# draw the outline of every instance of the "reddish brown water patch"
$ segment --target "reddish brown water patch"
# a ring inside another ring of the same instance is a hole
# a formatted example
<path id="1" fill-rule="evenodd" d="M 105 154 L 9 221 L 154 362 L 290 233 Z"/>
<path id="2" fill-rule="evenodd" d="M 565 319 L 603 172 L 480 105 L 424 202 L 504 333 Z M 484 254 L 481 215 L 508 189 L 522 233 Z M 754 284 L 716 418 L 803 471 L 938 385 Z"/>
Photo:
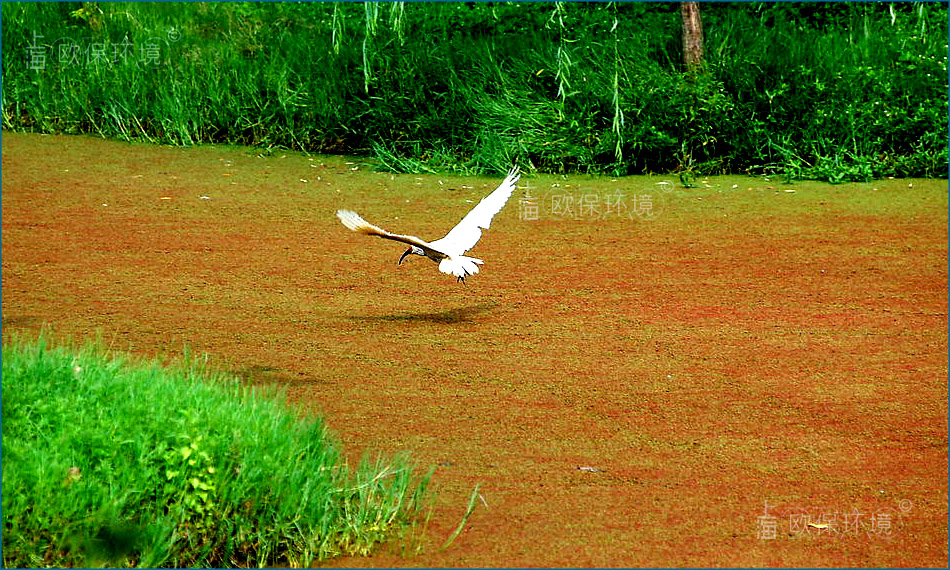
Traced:
<path id="1" fill-rule="evenodd" d="M 61 335 L 87 339 L 98 331 L 116 349 L 161 356 L 178 355 L 185 345 L 256 381 L 283 384 L 301 414 L 323 413 L 354 460 L 364 452 L 410 451 L 421 467 L 435 465 L 436 507 L 420 554 L 407 556 L 395 545 L 370 558 L 333 561 L 342 566 L 947 566 L 947 181 L 883 181 L 862 185 L 780 185 L 751 178 L 716 178 L 700 189 L 668 192 L 658 219 L 562 219 L 542 210 L 539 221 L 521 221 L 512 202 L 473 252 L 487 264 L 462 287 L 422 259 L 397 267 L 399 246 L 350 234 L 335 220 L 334 209 L 349 206 L 385 228 L 436 239 L 499 181 L 492 179 L 453 180 L 446 191 L 436 177 L 390 176 L 335 158 L 307 158 L 291 153 L 260 157 L 248 149 L 183 149 L 122 144 L 88 138 L 3 135 L 2 311 L 4 334 L 36 331 L 47 322 Z M 541 177 L 529 179 L 539 195 L 556 184 L 595 192 L 647 192 L 658 180 Z M 480 482 L 483 499 L 451 549 L 438 549 L 463 516 L 472 489 Z"/>

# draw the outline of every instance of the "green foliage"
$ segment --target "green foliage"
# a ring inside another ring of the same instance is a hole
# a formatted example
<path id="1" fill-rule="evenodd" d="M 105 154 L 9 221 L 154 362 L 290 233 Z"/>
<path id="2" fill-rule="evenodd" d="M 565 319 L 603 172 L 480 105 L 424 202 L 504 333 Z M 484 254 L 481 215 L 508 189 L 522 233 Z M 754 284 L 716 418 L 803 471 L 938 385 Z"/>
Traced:
<path id="1" fill-rule="evenodd" d="M 198 448 L 203 435 L 193 439 L 186 434 L 180 437 L 190 443 L 179 448 L 167 450 L 164 454 L 166 483 L 163 487 L 163 499 L 170 509 L 180 510 L 179 518 L 187 526 L 191 526 L 200 531 L 205 531 L 215 523 L 210 517 L 214 513 L 215 505 L 213 501 L 216 488 L 214 481 L 215 470 L 213 461 L 209 454 Z"/>
<path id="2" fill-rule="evenodd" d="M 351 471 L 319 419 L 298 420 L 270 394 L 208 371 L 203 363 L 192 361 L 171 369 L 106 357 L 101 348 L 50 348 L 42 338 L 34 342 L 15 342 L 3 348 L 3 566 L 234 566 L 288 564 L 297 566 L 341 554 L 364 554 L 411 523 L 421 505 L 428 477 L 414 483 L 407 460 L 365 462 Z"/>
<path id="3" fill-rule="evenodd" d="M 741 8 L 707 5 L 711 17 L 724 23 L 707 31 L 707 49 L 714 53 L 712 73 L 723 81 L 726 91 L 744 95 L 736 100 L 742 117 L 746 117 L 749 147 L 740 149 L 741 154 L 752 158 L 751 166 L 776 167 L 791 177 L 803 177 L 838 182 L 884 176 L 947 176 L 947 51 L 946 4 L 751 4 Z"/>
<path id="4" fill-rule="evenodd" d="M 680 16 L 676 3 L 83 3 L 3 3 L 3 51 L 21 56 L 3 58 L 3 127 L 44 132 L 94 132 L 104 136 L 178 144 L 214 142 L 376 155 L 386 168 L 401 170 L 505 171 L 515 158 L 547 171 L 595 171 L 619 174 L 686 170 L 695 173 L 783 171 L 790 176 L 855 179 L 870 169 L 872 176 L 947 176 L 947 3 L 710 3 L 702 6 L 706 43 L 705 71 L 689 75 L 681 69 Z M 30 45 L 47 49 L 44 69 L 28 69 Z M 89 58 L 93 46 L 100 46 L 107 58 Z"/>

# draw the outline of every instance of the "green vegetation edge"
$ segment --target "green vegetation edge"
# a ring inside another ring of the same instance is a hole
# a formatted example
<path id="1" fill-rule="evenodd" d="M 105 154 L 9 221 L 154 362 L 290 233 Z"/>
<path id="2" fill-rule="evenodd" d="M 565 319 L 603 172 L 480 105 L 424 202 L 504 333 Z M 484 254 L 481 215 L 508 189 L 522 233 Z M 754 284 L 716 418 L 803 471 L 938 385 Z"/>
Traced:
<path id="1" fill-rule="evenodd" d="M 375 545 L 397 537 L 417 523 L 426 509 L 426 491 L 432 472 L 416 477 L 407 456 L 362 461 L 356 469 L 349 468 L 337 444 L 318 417 L 295 417 L 273 389 L 263 389 L 210 369 L 206 361 L 186 355 L 181 363 L 166 366 L 110 353 L 99 343 L 54 346 L 42 336 L 34 339 L 11 339 L 2 348 L 2 447 L 3 567 L 147 567 L 305 565 L 335 556 L 367 554 Z"/>
<path id="2" fill-rule="evenodd" d="M 887 177 L 947 177 L 947 3 L 922 2 L 730 2 L 701 4 L 705 49 L 704 65 L 693 73 L 683 69 L 679 3 L 633 2 L 595 3 L 209 2 L 8 2 L 2 4 L 3 129 L 25 132 L 87 134 L 173 145 L 232 144 L 336 154 L 374 155 L 384 169 L 407 172 L 505 173 L 513 160 L 544 172 L 583 172 L 619 175 L 661 172 L 782 174 L 789 179 L 816 179 L 837 183 Z"/>

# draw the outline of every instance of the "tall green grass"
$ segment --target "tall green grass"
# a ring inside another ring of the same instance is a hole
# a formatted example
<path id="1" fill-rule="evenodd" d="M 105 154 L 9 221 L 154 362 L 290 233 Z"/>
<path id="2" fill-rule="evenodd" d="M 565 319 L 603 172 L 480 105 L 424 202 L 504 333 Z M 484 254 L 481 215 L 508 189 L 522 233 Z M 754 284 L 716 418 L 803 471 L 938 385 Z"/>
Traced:
<path id="1" fill-rule="evenodd" d="M 217 142 L 377 155 L 384 167 L 401 170 L 505 171 L 513 158 L 547 171 L 591 171 L 624 174 L 656 171 L 727 172 L 773 172 L 838 181 L 883 176 L 947 176 L 947 3 L 707 3 L 702 6 L 706 43 L 706 68 L 698 74 L 683 71 L 677 3 L 3 3 L 3 126 L 8 129 L 98 133 L 104 136 L 179 144 Z M 56 54 L 65 45 L 121 47 L 127 38 L 135 55 L 152 41 L 159 57 L 146 64 L 132 57 L 62 62 Z M 44 70 L 28 70 L 26 56 L 34 43 L 49 49 Z"/>
<path id="2" fill-rule="evenodd" d="M 42 338 L 34 341 L 13 341 L 2 348 L 3 476 L 3 567 L 92 566 L 226 566 L 303 565 L 342 554 L 367 554 L 375 544 L 397 536 L 412 523 L 421 508 L 429 476 L 414 478 L 406 458 L 366 461 L 351 469 L 319 418 L 297 419 L 272 395 L 210 371 L 198 360 L 170 368 L 108 355 L 98 346 L 52 347 Z"/>

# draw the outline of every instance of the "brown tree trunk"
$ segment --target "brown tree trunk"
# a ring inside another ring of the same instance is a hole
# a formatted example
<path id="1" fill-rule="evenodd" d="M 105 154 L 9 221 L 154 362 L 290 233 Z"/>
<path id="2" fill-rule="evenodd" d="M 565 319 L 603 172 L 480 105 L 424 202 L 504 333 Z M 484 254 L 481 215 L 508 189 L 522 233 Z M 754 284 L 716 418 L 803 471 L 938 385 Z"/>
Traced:
<path id="1" fill-rule="evenodd" d="M 691 71 L 701 66 L 703 59 L 703 33 L 699 7 L 699 2 L 687 2 L 683 1 L 681 5 L 683 50 L 684 56 L 684 63 L 687 70 Z"/>

